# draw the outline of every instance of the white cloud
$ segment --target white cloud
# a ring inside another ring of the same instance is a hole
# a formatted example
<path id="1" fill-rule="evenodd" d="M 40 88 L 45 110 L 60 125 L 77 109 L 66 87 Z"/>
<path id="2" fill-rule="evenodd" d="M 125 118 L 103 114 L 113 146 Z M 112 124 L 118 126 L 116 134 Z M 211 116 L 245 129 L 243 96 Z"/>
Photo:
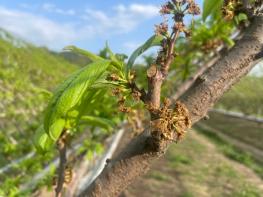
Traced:
<path id="1" fill-rule="evenodd" d="M 159 10 L 158 6 L 147 4 L 149 5 L 139 4 L 132 4 L 128 6 L 122 5 L 124 4 L 120 4 L 112 8 L 115 10 L 114 15 L 109 15 L 102 11 L 98 10 L 94 10 L 88 9 L 86 10 L 86 14 L 81 17 L 89 22 L 93 21 L 97 21 L 96 22 L 93 27 L 99 32 L 123 33 L 128 32 L 132 30 L 137 27 L 140 23 L 148 19 L 154 18 L 155 17 L 159 15 Z"/>
<path id="2" fill-rule="evenodd" d="M 73 26 L 68 24 L 60 24 L 43 17 L 38 16 L 31 14 L 14 10 L 10 10 L 0 6 L 0 18 L 3 20 L 0 20 L 0 27 L 1 27 L 15 34 L 36 44 L 48 46 L 54 49 L 58 49 L 62 46 L 66 45 L 71 41 L 76 40 L 76 33 Z"/>
<path id="3" fill-rule="evenodd" d="M 76 14 L 75 10 L 71 9 L 66 10 L 58 8 L 56 5 L 48 3 L 44 3 L 42 6 L 42 9 L 49 12 L 59 14 L 66 15 L 68 15 L 72 16 Z"/>
<path id="4" fill-rule="evenodd" d="M 73 16 L 76 22 L 57 22 L 46 17 L 24 11 L 15 10 L 0 6 L 0 27 L 1 27 L 14 34 L 37 45 L 46 46 L 52 49 L 58 50 L 67 45 L 82 41 L 87 42 L 95 37 L 102 37 L 107 40 L 111 35 L 124 34 L 132 31 L 141 23 L 158 15 L 158 7 L 153 5 L 133 4 L 127 6 L 121 4 L 112 8 L 115 11 L 108 14 L 101 10 L 89 10 L 83 11 L 82 19 L 86 19 L 80 21 L 77 15 Z M 63 10 L 58 8 L 52 4 L 44 4 L 40 7 L 46 11 L 70 15 L 70 14 L 74 15 L 75 11 L 73 10 Z"/>
<path id="5" fill-rule="evenodd" d="M 147 17 L 154 17 L 158 15 L 159 11 L 159 7 L 152 5 L 135 4 L 132 4 L 129 8 L 132 13 Z"/>
<path id="6" fill-rule="evenodd" d="M 142 43 L 132 42 L 131 41 L 123 43 L 123 46 L 129 50 L 132 51 L 139 47 Z"/>
<path id="7" fill-rule="evenodd" d="M 114 7 L 114 9 L 119 13 L 117 14 L 123 13 L 127 13 L 125 14 L 132 16 L 136 16 L 134 15 L 140 16 L 144 18 L 149 18 L 157 16 L 159 12 L 159 7 L 155 5 L 147 4 L 132 4 L 128 6 L 122 5 L 124 4 L 120 4 Z"/>

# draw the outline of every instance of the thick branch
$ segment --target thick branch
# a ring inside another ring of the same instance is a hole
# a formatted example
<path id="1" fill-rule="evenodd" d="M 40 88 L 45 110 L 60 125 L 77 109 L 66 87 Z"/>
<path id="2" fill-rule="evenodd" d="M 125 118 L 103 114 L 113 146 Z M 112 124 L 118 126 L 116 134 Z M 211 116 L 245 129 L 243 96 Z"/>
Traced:
<path id="1" fill-rule="evenodd" d="M 182 83 L 176 91 L 176 92 L 172 97 L 173 100 L 175 101 L 185 92 L 191 87 L 198 77 L 199 77 L 209 68 L 216 63 L 219 59 L 219 57 L 217 56 L 213 58 L 208 62 L 206 63 L 202 66 L 187 80 Z"/>
<path id="2" fill-rule="evenodd" d="M 263 38 L 263 16 L 258 16 L 252 21 L 251 25 L 242 38 L 222 60 L 213 66 L 204 74 L 205 77 L 203 81 L 198 80 L 181 99 L 181 100 L 187 107 L 191 115 L 191 119 L 194 124 L 206 114 L 208 110 L 222 95 L 226 91 L 243 76 L 253 67 L 255 58 L 262 50 Z M 162 143 L 161 149 L 156 150 L 152 144 L 153 139 L 150 135 L 147 129 L 144 133 L 134 139 L 127 146 L 122 153 L 121 153 L 107 165 L 101 174 L 80 196 L 116 196 L 130 184 L 135 179 L 139 176 L 145 174 L 152 161 L 164 154 L 167 146 L 172 141 L 163 141 Z"/>
<path id="3" fill-rule="evenodd" d="M 243 76 L 247 74 L 255 64 L 254 63 L 262 52 L 263 48 L 263 16 L 259 16 L 254 19 L 250 27 L 244 34 L 243 38 L 233 47 L 225 57 L 220 61 L 209 69 L 203 74 L 202 80 L 197 80 L 190 89 L 186 92 L 182 98 L 183 103 L 185 104 L 190 111 L 191 115 L 192 122 L 196 122 L 201 118 L 205 116 L 209 108 L 213 106 L 220 97 L 235 83 Z"/>

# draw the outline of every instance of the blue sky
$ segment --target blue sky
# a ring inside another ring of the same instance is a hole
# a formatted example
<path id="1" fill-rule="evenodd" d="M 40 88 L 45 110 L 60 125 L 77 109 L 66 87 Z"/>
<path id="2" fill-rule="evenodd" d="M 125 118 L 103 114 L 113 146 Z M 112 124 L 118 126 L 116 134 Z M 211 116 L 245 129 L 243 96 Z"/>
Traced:
<path id="1" fill-rule="evenodd" d="M 0 26 L 24 39 L 33 43 L 39 46 L 46 46 L 54 50 L 61 50 L 64 46 L 73 45 L 96 52 L 103 47 L 107 40 L 114 52 L 125 53 L 129 54 L 139 45 L 154 33 L 154 24 L 158 24 L 162 19 L 158 12 L 160 5 L 166 1 L 146 0 L 135 1 L 129 0 L 99 0 L 95 1 L 87 0 L 74 0 L 69 1 L 63 0 L 0 0 Z M 200 5 L 201 0 L 197 1 Z"/>

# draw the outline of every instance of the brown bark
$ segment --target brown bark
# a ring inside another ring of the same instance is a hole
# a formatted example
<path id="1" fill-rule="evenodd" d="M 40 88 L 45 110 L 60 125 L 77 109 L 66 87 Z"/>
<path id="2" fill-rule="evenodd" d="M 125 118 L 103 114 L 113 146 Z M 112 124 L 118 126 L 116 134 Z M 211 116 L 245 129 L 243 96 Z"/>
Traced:
<path id="1" fill-rule="evenodd" d="M 149 104 L 152 108 L 157 109 L 160 107 L 161 85 L 162 87 L 163 79 L 161 72 L 158 69 L 156 65 L 152 65 L 147 71 L 148 85 L 148 95 L 147 93 L 148 99 L 147 104 Z"/>
<path id="2" fill-rule="evenodd" d="M 200 66 L 200 67 L 189 79 L 185 81 L 180 85 L 176 91 L 176 93 L 172 96 L 172 100 L 174 100 L 176 101 L 183 93 L 189 89 L 196 80 L 199 77 L 209 68 L 216 63 L 219 59 L 219 57 L 217 56 L 213 58 L 211 60 L 203 65 L 204 66 Z"/>
<path id="3" fill-rule="evenodd" d="M 256 16 L 252 22 L 250 27 L 244 34 L 243 38 L 231 49 L 229 53 L 213 66 L 204 73 L 202 80 L 197 80 L 189 90 L 180 98 L 181 102 L 185 104 L 190 113 L 191 121 L 194 123 L 204 117 L 209 109 L 223 94 L 226 91 L 252 68 L 254 65 L 253 63 L 257 55 L 262 51 L 263 37 L 263 16 Z M 120 192 L 124 190 L 136 177 L 143 175 L 149 168 L 151 162 L 164 154 L 169 144 L 173 142 L 170 140 L 159 141 L 163 145 L 156 149 L 154 140 L 149 133 L 149 129 L 145 129 L 143 133 L 132 140 L 116 158 L 106 165 L 103 171 L 91 185 L 84 191 L 79 196 L 118 196 Z"/>

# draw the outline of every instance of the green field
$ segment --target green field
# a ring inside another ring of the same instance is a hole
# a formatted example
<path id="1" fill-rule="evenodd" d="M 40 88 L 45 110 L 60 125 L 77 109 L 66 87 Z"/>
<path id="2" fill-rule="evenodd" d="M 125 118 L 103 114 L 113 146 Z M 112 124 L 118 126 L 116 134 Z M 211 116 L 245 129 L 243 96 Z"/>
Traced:
<path id="1" fill-rule="evenodd" d="M 246 120 L 227 116 L 225 116 L 221 114 L 213 112 L 209 112 L 209 116 L 210 116 L 209 120 L 201 122 L 208 125 L 214 128 L 219 130 L 225 134 L 226 134 L 242 142 L 249 144 L 254 147 L 263 150 L 263 125 L 262 123 L 258 123 L 251 121 Z"/>
<path id="2" fill-rule="evenodd" d="M 50 97 L 49 91 L 54 90 L 58 83 L 62 81 L 68 75 L 79 67 L 68 62 L 58 55 L 43 48 L 38 48 L 13 37 L 5 31 L 1 30 L 1 34 L 5 34 L 4 39 L 0 39 L 0 169 L 11 162 L 24 156 L 33 150 L 32 137 L 43 116 L 43 109 L 45 108 Z M 39 155 L 34 157 L 35 160 L 25 161 L 20 164 L 15 166 L 3 174 L 0 174 L 0 196 L 11 196 L 16 194 L 19 186 L 31 179 L 32 175 L 42 170 L 41 163 L 46 165 L 46 162 L 37 162 L 47 160 L 53 155 L 47 155 L 45 158 Z"/>

